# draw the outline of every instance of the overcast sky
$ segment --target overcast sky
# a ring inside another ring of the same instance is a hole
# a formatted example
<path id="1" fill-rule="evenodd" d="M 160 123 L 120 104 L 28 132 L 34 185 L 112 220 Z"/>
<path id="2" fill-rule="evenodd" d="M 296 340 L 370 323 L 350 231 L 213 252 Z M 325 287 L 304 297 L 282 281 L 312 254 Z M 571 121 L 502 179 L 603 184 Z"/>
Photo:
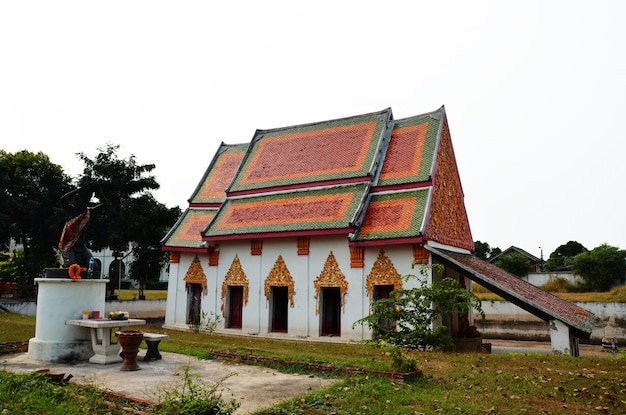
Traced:
<path id="1" fill-rule="evenodd" d="M 140 164 L 154 163 L 161 188 L 154 194 L 160 202 L 183 209 L 220 143 L 249 142 L 256 129 L 267 129 L 357 115 L 391 107 L 396 119 L 429 112 L 445 105 L 462 182 L 473 238 L 504 249 L 513 244 L 539 256 L 541 246 L 545 256 L 571 239 L 591 249 L 605 242 L 626 250 L 626 45 L 626 1 L 525 1 L 521 2 L 433 1 L 310 1 L 199 2 L 125 1 L 80 1 L 16 1 L 0 3 L 0 148 L 13 153 L 24 149 L 43 152 L 73 177 L 83 168 L 75 153 L 84 152 L 93 157 L 108 142 L 121 145 L 120 157 L 135 155 Z"/>

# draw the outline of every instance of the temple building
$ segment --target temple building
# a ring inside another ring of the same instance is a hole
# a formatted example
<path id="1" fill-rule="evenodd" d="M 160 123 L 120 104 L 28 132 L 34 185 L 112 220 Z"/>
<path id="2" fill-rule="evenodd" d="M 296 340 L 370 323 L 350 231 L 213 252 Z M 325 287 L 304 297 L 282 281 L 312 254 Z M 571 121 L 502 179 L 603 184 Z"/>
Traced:
<path id="1" fill-rule="evenodd" d="M 526 283 L 472 256 L 474 246 L 445 110 L 443 106 L 431 113 L 395 120 L 390 109 L 352 117 L 268 130 L 257 130 L 249 144 L 221 145 L 188 201 L 190 205 L 162 241 L 164 249 L 170 252 L 170 270 L 165 327 L 184 328 L 209 323 L 219 316 L 218 332 L 270 337 L 355 341 L 371 338 L 370 330 L 353 322 L 368 314 L 372 302 L 401 287 L 410 288 L 425 279 L 428 284 L 445 276 L 456 278 L 469 290 L 472 280 L 516 302 L 540 311 L 547 321 L 558 321 L 566 339 L 561 341 L 563 352 L 574 352 L 577 337 L 590 337 L 592 313 L 558 299 L 559 307 L 553 307 L 553 300 L 520 283 Z M 453 337 L 473 322 L 469 316 L 450 316 L 441 322 Z M 441 276 L 427 266 L 422 275 L 414 264 L 442 263 L 446 269 Z M 419 275 L 405 282 L 402 275 Z"/>

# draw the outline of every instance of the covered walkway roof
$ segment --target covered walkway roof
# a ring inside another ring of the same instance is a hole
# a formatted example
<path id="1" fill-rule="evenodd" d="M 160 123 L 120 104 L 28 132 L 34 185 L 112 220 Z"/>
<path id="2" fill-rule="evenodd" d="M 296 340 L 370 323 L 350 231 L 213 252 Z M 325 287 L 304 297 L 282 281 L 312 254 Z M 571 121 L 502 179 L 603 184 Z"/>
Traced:
<path id="1" fill-rule="evenodd" d="M 427 249 L 431 252 L 446 265 L 450 265 L 468 278 L 530 313 L 546 321 L 559 320 L 569 327 L 574 336 L 586 339 L 590 337 L 595 316 L 587 310 L 530 284 L 488 262 L 471 255 L 458 253 L 438 248 L 427 245 Z"/>

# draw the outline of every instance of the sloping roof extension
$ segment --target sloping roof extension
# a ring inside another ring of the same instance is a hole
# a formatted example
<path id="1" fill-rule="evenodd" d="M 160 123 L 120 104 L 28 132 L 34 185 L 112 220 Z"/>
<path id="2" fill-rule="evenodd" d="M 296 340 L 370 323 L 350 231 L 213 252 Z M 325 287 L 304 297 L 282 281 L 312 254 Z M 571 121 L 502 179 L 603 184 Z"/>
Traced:
<path id="1" fill-rule="evenodd" d="M 465 276 L 523 309 L 546 321 L 553 320 L 560 320 L 572 329 L 575 336 L 582 338 L 589 338 L 593 327 L 594 314 L 585 309 L 542 290 L 516 277 L 488 262 L 471 255 L 457 253 L 429 246 L 425 247 L 445 262 L 459 269 Z"/>

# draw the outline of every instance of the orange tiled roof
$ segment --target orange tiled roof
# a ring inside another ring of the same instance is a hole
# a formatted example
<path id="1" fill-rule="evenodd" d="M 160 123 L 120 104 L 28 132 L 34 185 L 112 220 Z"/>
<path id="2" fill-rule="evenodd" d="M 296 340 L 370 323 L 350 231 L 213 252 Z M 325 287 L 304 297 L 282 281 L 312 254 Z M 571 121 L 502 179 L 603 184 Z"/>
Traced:
<path id="1" fill-rule="evenodd" d="M 369 204 L 362 224 L 358 233 L 358 240 L 379 240 L 383 239 L 415 237 L 420 235 L 423 227 L 425 208 L 429 199 L 429 189 L 422 189 L 373 195 Z"/>
<path id="2" fill-rule="evenodd" d="M 230 146 L 222 144 L 189 201 L 192 208 L 220 208 L 212 221 L 206 221 L 201 237 L 206 241 L 249 238 L 288 236 L 295 232 L 306 235 L 324 232 L 345 234 L 349 244 L 380 245 L 432 241 L 473 251 L 473 244 L 463 200 L 462 190 L 450 139 L 444 107 L 433 112 L 394 121 L 390 109 L 346 118 L 269 130 L 258 130 L 249 144 Z"/>
<path id="3" fill-rule="evenodd" d="M 244 144 L 230 145 L 222 143 L 211 163 L 207 169 L 202 179 L 189 200 L 190 204 L 201 204 L 222 203 L 226 196 L 225 190 L 231 182 L 236 173 L 248 147 L 248 143 Z"/>
<path id="4" fill-rule="evenodd" d="M 251 197 L 227 199 L 214 220 L 204 233 L 206 240 L 222 239 L 220 237 L 244 234 L 265 234 L 320 230 L 344 230 L 352 226 L 352 222 L 355 215 L 362 203 L 367 186 L 363 184 L 336 186 L 331 188 L 262 195 Z"/>
<path id="5" fill-rule="evenodd" d="M 430 180 L 435 149 L 442 115 L 440 110 L 432 113 L 400 120 L 395 122 L 379 180 L 377 186 L 422 182 Z"/>
<path id="6" fill-rule="evenodd" d="M 365 177 L 373 173 L 374 162 L 388 122 L 391 116 L 390 109 L 381 112 L 319 123 L 256 132 L 242 166 L 228 191 L 232 192 L 253 190 L 290 185 L 301 185 L 324 181 Z"/>
<path id="7" fill-rule="evenodd" d="M 164 247 L 173 248 L 198 248 L 202 242 L 201 233 L 216 214 L 217 209 L 198 209 L 188 208 L 181 216 L 166 236 L 161 241 Z"/>

